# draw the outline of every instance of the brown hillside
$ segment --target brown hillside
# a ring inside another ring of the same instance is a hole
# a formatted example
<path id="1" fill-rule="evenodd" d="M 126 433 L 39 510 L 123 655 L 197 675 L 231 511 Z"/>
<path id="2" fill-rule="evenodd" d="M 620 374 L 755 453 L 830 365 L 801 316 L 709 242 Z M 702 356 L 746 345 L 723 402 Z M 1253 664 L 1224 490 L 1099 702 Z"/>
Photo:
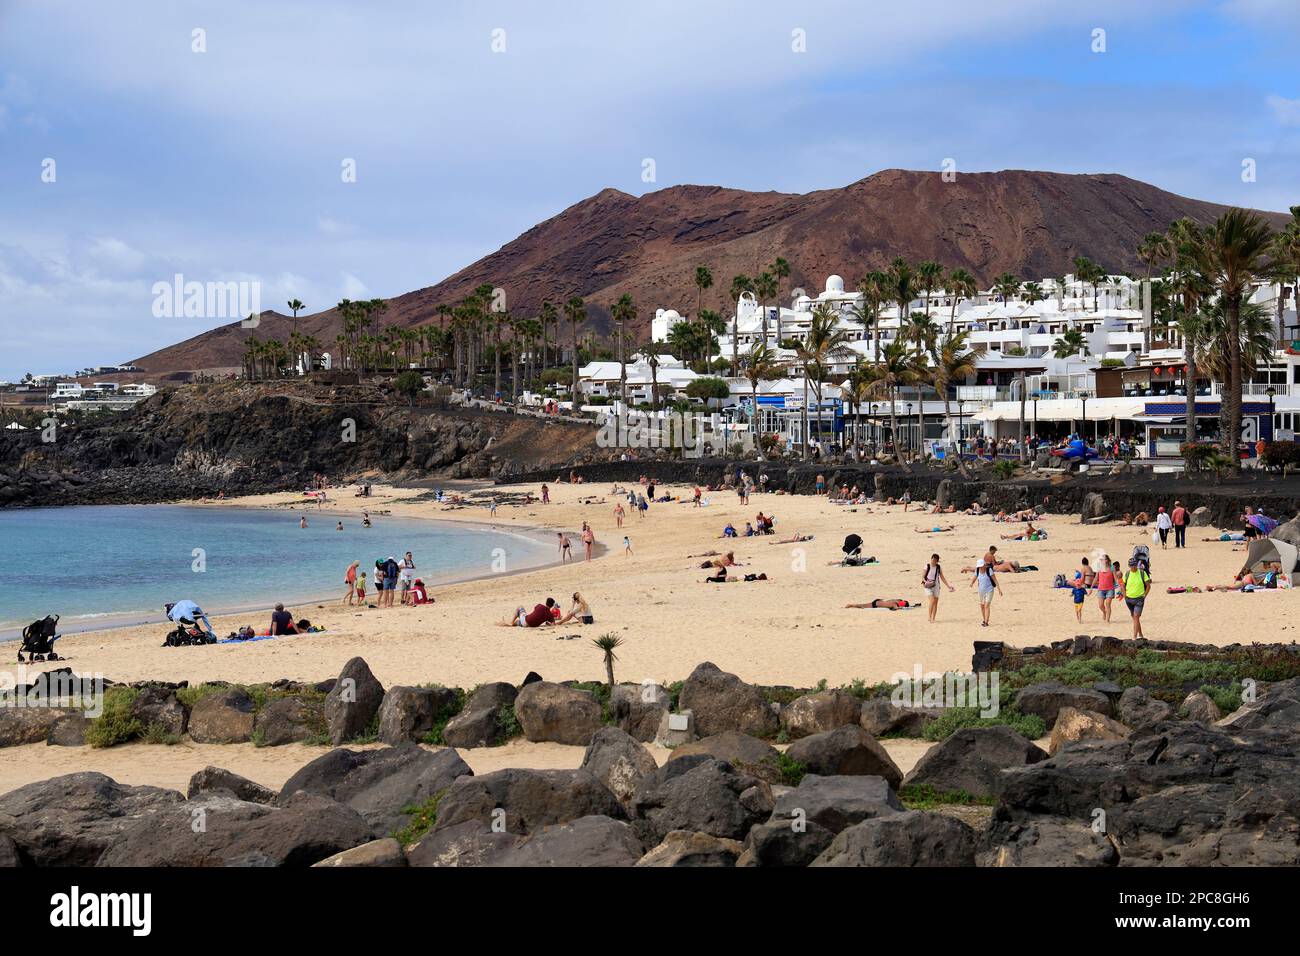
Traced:
<path id="1" fill-rule="evenodd" d="M 608 188 L 534 227 L 496 251 L 437 284 L 391 298 L 383 323 L 413 325 L 436 320 L 435 306 L 456 303 L 482 282 L 505 288 L 511 311 L 531 314 L 546 299 L 559 303 L 576 293 L 587 300 L 596 329 L 606 328 L 606 307 L 625 291 L 632 294 L 640 310 L 636 333 L 643 339 L 656 307 L 695 311 L 694 267 L 709 265 L 716 281 L 704 300 L 707 307 L 722 308 L 733 274 L 754 274 L 780 255 L 794 270 L 787 286 L 817 291 L 829 273 L 839 273 L 850 286 L 867 270 L 883 267 L 896 256 L 966 267 L 985 285 L 1003 271 L 1033 278 L 1067 273 L 1075 256 L 1085 255 L 1112 271 L 1138 271 L 1134 250 L 1144 235 L 1184 215 L 1205 223 L 1227 207 L 1183 197 L 1116 174 L 1076 175 L 1016 170 L 962 174 L 948 184 L 936 173 L 887 169 L 843 188 L 802 194 L 757 193 L 712 186 L 676 186 L 637 197 Z M 233 322 L 134 361 L 153 374 L 169 371 L 238 366 L 248 331 Z M 300 329 L 330 343 L 341 327 L 333 309 L 298 319 Z M 263 338 L 288 336 L 291 318 L 268 311 L 256 333 Z"/>

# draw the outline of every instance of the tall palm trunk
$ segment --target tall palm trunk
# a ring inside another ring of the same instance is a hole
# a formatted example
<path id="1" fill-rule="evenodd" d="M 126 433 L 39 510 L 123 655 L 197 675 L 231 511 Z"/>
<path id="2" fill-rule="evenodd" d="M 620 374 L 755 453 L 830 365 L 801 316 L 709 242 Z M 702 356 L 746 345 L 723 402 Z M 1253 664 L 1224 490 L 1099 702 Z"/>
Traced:
<path id="1" fill-rule="evenodd" d="M 627 403 L 626 386 L 627 388 L 626 371 L 626 366 L 624 350 L 624 323 L 620 322 L 618 329 L 618 351 L 620 367 L 620 401 L 625 407 Z"/>
<path id="2" fill-rule="evenodd" d="M 753 419 L 752 426 L 757 453 L 760 460 L 765 460 L 765 456 L 761 442 L 761 437 L 758 426 L 759 422 L 759 408 L 757 398 L 757 377 L 751 383 L 752 387 L 753 407 Z"/>
<path id="3" fill-rule="evenodd" d="M 573 345 L 572 368 L 572 401 L 574 405 L 574 410 L 576 413 L 578 406 L 579 369 L 578 321 L 573 323 Z"/>
<path id="4" fill-rule="evenodd" d="M 1195 418 L 1196 381 L 1196 358 L 1194 344 L 1184 334 L 1184 355 L 1186 366 L 1186 404 L 1185 443 L 1189 445 L 1194 444 L 1197 439 L 1197 432 Z"/>
<path id="5" fill-rule="evenodd" d="M 1238 450 L 1242 419 L 1242 360 L 1240 311 L 1241 297 L 1240 292 L 1230 297 L 1226 305 L 1228 324 L 1227 356 L 1229 367 L 1229 394 L 1223 404 L 1225 433 L 1225 449 L 1230 461 L 1230 471 L 1235 474 L 1240 473 L 1241 462 Z"/>

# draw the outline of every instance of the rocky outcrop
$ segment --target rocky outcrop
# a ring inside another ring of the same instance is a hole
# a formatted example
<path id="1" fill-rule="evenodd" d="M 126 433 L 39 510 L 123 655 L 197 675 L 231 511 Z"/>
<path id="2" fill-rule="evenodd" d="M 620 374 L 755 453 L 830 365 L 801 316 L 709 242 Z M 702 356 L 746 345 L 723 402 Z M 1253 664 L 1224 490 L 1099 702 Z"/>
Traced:
<path id="1" fill-rule="evenodd" d="M 1207 694 L 1201 691 L 1196 691 L 1189 694 L 1184 700 L 1180 710 L 1185 714 L 1187 719 L 1201 723 L 1210 724 L 1220 720 L 1223 715 L 1220 709 L 1212 698 Z"/>
<path id="2" fill-rule="evenodd" d="M 729 731 L 676 747 L 669 756 L 668 762 L 695 756 L 706 756 L 729 763 L 735 769 L 775 784 L 780 781 L 779 754 L 775 747 L 757 738 L 735 731 Z"/>
<path id="3" fill-rule="evenodd" d="M 662 842 L 639 860 L 635 866 L 664 868 L 683 867 L 733 867 L 742 851 L 742 846 L 738 841 L 700 832 L 678 831 L 667 833 Z"/>
<path id="4" fill-rule="evenodd" d="M 527 834 L 548 825 L 567 823 L 585 816 L 605 816 L 623 820 L 626 815 L 620 803 L 611 791 L 587 770 L 541 770 L 507 769 L 479 776 L 463 776 L 456 780 L 439 801 L 435 833 L 466 822 L 515 834 Z"/>
<path id="5" fill-rule="evenodd" d="M 658 845 L 673 830 L 703 833 L 734 840 L 742 840 L 752 826 L 768 819 L 774 804 L 770 785 L 758 778 L 738 772 L 727 763 L 704 756 L 694 756 L 672 761 L 643 780 L 632 801 L 633 825 L 647 845 Z"/>
<path id="6" fill-rule="evenodd" d="M 735 675 L 721 671 L 716 665 L 706 662 L 697 666 L 684 683 L 679 696 L 679 707 L 693 711 L 697 735 L 703 738 L 728 731 L 738 731 L 758 737 L 771 737 L 777 732 L 779 723 L 771 705 L 758 688 L 743 682 Z"/>
<path id="7" fill-rule="evenodd" d="M 1002 771 L 1009 768 L 1022 767 L 1046 759 L 1047 753 L 1012 729 L 1003 725 L 960 729 L 926 752 L 904 779 L 903 786 L 929 786 L 941 793 L 960 791 L 979 797 L 996 795 Z"/>
<path id="8" fill-rule="evenodd" d="M 502 721 L 506 712 L 513 708 L 517 693 L 513 685 L 501 681 L 480 685 L 469 698 L 461 712 L 451 719 L 444 728 L 442 736 L 445 744 L 455 747 L 470 748 L 491 746 L 498 741 L 502 732 Z"/>
<path id="9" fill-rule="evenodd" d="M 36 866 L 90 866 L 95 864 L 106 849 L 126 831 L 138 823 L 182 801 L 182 796 L 175 791 L 152 787 L 123 785 L 100 773 L 80 772 L 30 784 L 0 796 L 0 834 L 12 839 L 26 859 Z"/>
<path id="10" fill-rule="evenodd" d="M 629 803 L 643 779 L 658 768 L 655 760 L 641 743 L 625 732 L 615 727 L 604 727 L 595 733 L 584 754 L 581 768 L 590 772 L 602 783 L 625 805 Z"/>
<path id="11" fill-rule="evenodd" d="M 1042 718 L 1048 728 L 1052 727 L 1061 708 L 1070 707 L 1080 710 L 1088 710 L 1107 716 L 1112 714 L 1112 704 L 1105 694 L 1092 689 L 1068 686 L 1056 681 L 1047 681 L 1026 686 L 1019 691 L 1014 700 L 1014 707 L 1023 713 L 1035 715 Z"/>
<path id="12" fill-rule="evenodd" d="M 811 865 L 815 867 L 893 867 L 974 866 L 977 840 L 976 833 L 969 825 L 950 817 L 932 813 L 910 811 L 867 820 L 841 831 L 829 846 Z"/>
<path id="13" fill-rule="evenodd" d="M 942 711 L 937 708 L 923 708 L 903 707 L 895 705 L 886 698 L 873 698 L 862 703 L 859 722 L 861 727 L 874 737 L 895 736 L 914 738 L 922 737 L 926 727 L 941 715 Z"/>
<path id="14" fill-rule="evenodd" d="M 823 776 L 862 775 L 880 776 L 895 788 L 902 783 L 903 774 L 881 745 L 858 725 L 850 725 L 835 730 L 806 737 L 793 743 L 786 751 L 786 756 L 802 765 L 807 772 Z"/>
<path id="15" fill-rule="evenodd" d="M 221 693 L 206 697 L 194 704 L 188 720 L 188 729 L 191 739 L 198 743 L 222 744 L 247 742 L 252 739 L 255 723 L 255 703 L 243 689 L 232 688 Z"/>
<path id="16" fill-rule="evenodd" d="M 810 773 L 802 779 L 798 786 L 782 792 L 775 800 L 770 822 L 798 821 L 819 826 L 833 834 L 864 820 L 902 812 L 903 807 L 894 791 L 883 778 L 876 776 L 820 776 Z"/>
<path id="17" fill-rule="evenodd" d="M 1082 740 L 1126 740 L 1132 732 L 1130 728 L 1110 718 L 1092 711 L 1078 710 L 1072 707 L 1063 707 L 1058 713 L 1049 741 L 1048 754 L 1055 754 L 1065 747 Z"/>
<path id="18" fill-rule="evenodd" d="M 406 852 L 410 866 L 429 867 L 632 867 L 644 853 L 644 846 L 627 823 L 602 815 L 586 815 L 567 822 L 543 825 L 527 835 L 495 830 L 488 824 L 475 820 L 468 820 L 430 832 Z"/>
<path id="19" fill-rule="evenodd" d="M 342 851 L 313 864 L 314 867 L 325 868 L 341 867 L 360 868 L 385 868 L 406 866 L 407 862 L 401 846 L 396 839 L 390 837 L 372 841 L 350 849 Z"/>
<path id="20" fill-rule="evenodd" d="M 646 683 L 638 685 L 617 685 L 614 689 L 611 706 L 616 725 L 638 741 L 647 742 L 654 740 L 664 714 L 669 710 L 670 696 L 667 690 L 658 684 Z"/>
<path id="21" fill-rule="evenodd" d="M 64 718 L 80 716 L 78 712 L 67 708 L 41 707 L 6 707 L 0 707 L 0 747 L 18 746 L 28 744 L 46 742 L 53 728 Z"/>
<path id="22" fill-rule="evenodd" d="M 302 768 L 286 782 L 277 799 L 278 805 L 285 805 L 299 790 L 325 796 L 350 806 L 362 815 L 377 837 L 389 836 L 408 821 L 403 809 L 423 804 L 450 788 L 458 778 L 472 775 L 472 771 L 453 748 L 431 751 L 412 744 L 374 750 L 333 749 Z"/>
<path id="23" fill-rule="evenodd" d="M 846 725 L 858 723 L 862 707 L 861 702 L 849 692 L 841 689 L 835 689 L 806 694 L 796 699 L 780 711 L 780 722 L 788 737 L 793 740 L 836 729 Z"/>
<path id="24" fill-rule="evenodd" d="M 187 789 L 187 798 L 192 800 L 200 796 L 212 793 L 223 792 L 243 801 L 270 805 L 276 802 L 277 792 L 225 769 L 209 766 L 195 773 L 190 779 Z"/>
<path id="25" fill-rule="evenodd" d="M 435 721 L 454 708 L 457 702 L 457 692 L 447 688 L 415 687 L 396 686 L 388 689 L 380 706 L 378 735 L 381 742 L 392 745 L 408 742 L 419 742 L 432 731 Z"/>
<path id="26" fill-rule="evenodd" d="M 361 736 L 376 717 L 384 697 L 384 688 L 374 676 L 363 659 L 356 657 L 348 661 L 341 672 L 337 682 L 325 697 L 324 714 L 331 742 L 336 746 Z"/>
<path id="27" fill-rule="evenodd" d="M 1174 713 L 1174 708 L 1164 701 L 1151 697 L 1145 688 L 1134 686 L 1124 690 L 1118 701 L 1117 714 L 1120 721 L 1131 728 L 1138 729 L 1169 719 Z"/>
<path id="28" fill-rule="evenodd" d="M 540 681 L 526 685 L 519 691 L 514 704 L 515 712 L 526 739 L 535 742 L 552 742 L 571 745 L 586 746 L 602 725 L 601 706 L 590 693 L 555 683 Z"/>
<path id="29" fill-rule="evenodd" d="M 279 807 L 241 800 L 225 793 L 209 793 L 165 808 L 125 830 L 106 850 L 97 865 L 112 867 L 274 866 L 281 867 L 304 867 L 371 840 L 371 830 L 353 809 L 327 798 L 301 792 Z"/>
<path id="30" fill-rule="evenodd" d="M 254 731 L 255 740 L 262 746 L 278 746 L 327 738 L 328 730 L 324 713 L 324 701 L 321 697 L 294 695 L 273 699 L 256 716 Z"/>

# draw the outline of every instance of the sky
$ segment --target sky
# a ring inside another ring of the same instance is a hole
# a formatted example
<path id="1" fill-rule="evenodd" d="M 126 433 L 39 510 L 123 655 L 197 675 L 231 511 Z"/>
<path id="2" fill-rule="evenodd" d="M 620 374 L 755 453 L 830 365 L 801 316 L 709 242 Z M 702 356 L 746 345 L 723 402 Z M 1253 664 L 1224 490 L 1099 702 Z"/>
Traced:
<path id="1" fill-rule="evenodd" d="M 1030 2 L 1026 0 L 799 0 L 518 0 L 357 1 L 353 0 L 0 0 L 0 380 L 123 362 L 230 321 L 208 309 L 189 317 L 160 298 L 158 283 L 246 283 L 266 310 L 297 297 L 314 313 L 346 298 L 388 297 L 431 285 L 606 186 L 637 194 L 685 183 L 795 192 L 842 186 L 885 168 L 986 171 L 1006 168 L 1119 173 L 1195 198 L 1275 210 L 1300 203 L 1300 1 L 1280 0 Z"/>

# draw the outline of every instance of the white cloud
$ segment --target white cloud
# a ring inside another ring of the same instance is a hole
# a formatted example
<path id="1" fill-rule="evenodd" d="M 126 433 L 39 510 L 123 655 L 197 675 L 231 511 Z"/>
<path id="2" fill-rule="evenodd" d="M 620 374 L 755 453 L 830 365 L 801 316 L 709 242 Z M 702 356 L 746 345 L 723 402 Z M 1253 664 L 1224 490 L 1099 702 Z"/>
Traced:
<path id="1" fill-rule="evenodd" d="M 370 291 L 364 283 L 354 275 L 344 272 L 342 276 L 342 281 L 340 297 L 357 300 L 364 300 L 372 297 Z"/>
<path id="2" fill-rule="evenodd" d="M 1266 98 L 1266 102 L 1273 112 L 1279 123 L 1286 126 L 1300 126 L 1300 99 L 1289 99 L 1276 95 L 1271 95 Z"/>

